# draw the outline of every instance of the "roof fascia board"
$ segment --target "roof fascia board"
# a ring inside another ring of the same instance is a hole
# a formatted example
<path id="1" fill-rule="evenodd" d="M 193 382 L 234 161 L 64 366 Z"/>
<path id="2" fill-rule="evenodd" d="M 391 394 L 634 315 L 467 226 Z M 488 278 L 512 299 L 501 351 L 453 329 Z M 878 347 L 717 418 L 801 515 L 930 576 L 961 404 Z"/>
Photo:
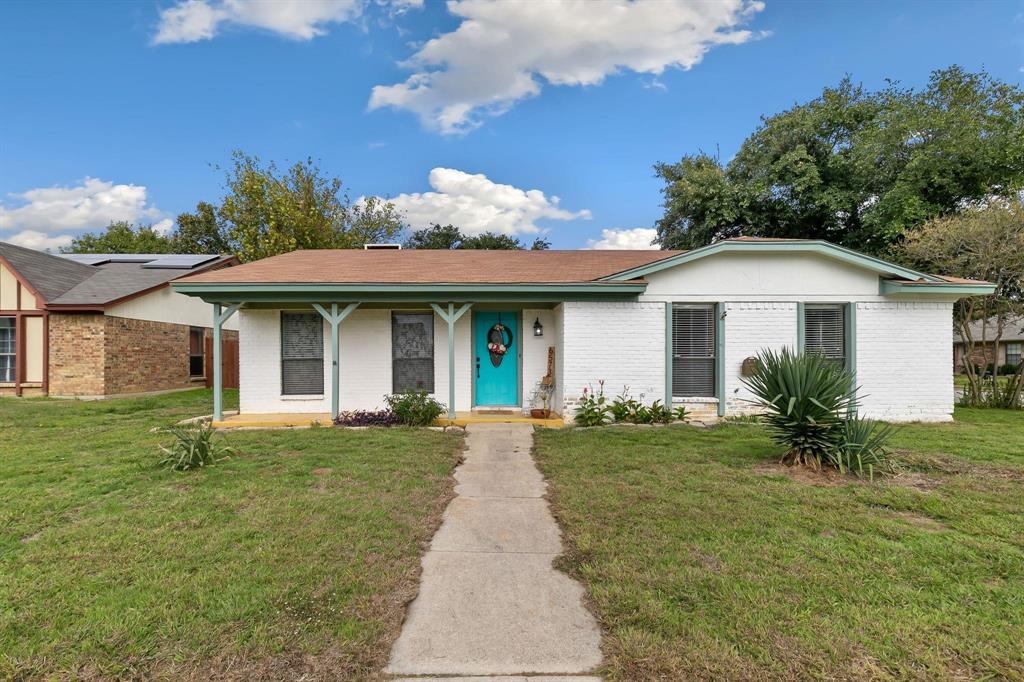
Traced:
<path id="1" fill-rule="evenodd" d="M 335 283 L 313 284 L 307 283 L 249 284 L 172 282 L 173 289 L 179 293 L 199 297 L 209 302 L 233 301 L 294 303 L 299 302 L 341 302 L 346 300 L 370 302 L 435 302 L 439 301 L 490 302 L 516 301 L 525 302 L 553 302 L 569 300 L 633 300 L 646 289 L 646 283 L 546 285 L 422 284 L 343 284 Z"/>
<path id="2" fill-rule="evenodd" d="M 784 242 L 752 242 L 722 241 L 649 264 L 604 277 L 597 281 L 626 280 L 642 276 L 719 253 L 730 252 L 778 253 L 780 252 L 815 253 L 883 274 L 895 275 L 911 280 L 922 279 L 928 282 L 942 282 L 937 277 L 916 271 L 821 240 L 807 240 Z"/>
<path id="3" fill-rule="evenodd" d="M 948 283 L 897 282 L 883 279 L 880 283 L 879 291 L 880 295 L 903 294 L 911 293 L 916 294 L 935 294 L 948 296 L 952 294 L 973 296 L 978 295 L 989 295 L 995 292 L 995 285 L 986 283 L 982 284 Z"/>

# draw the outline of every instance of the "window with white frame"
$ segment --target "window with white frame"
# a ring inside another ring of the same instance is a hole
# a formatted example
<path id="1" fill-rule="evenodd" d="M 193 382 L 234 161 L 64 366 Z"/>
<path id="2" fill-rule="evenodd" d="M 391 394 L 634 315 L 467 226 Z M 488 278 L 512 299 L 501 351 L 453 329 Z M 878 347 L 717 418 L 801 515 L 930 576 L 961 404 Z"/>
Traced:
<path id="1" fill-rule="evenodd" d="M 324 391 L 324 359 L 323 322 L 319 313 L 292 313 L 282 312 L 281 317 L 281 357 L 282 395 L 322 395 Z"/>
<path id="2" fill-rule="evenodd" d="M 1022 355 L 1022 349 L 1024 346 L 1021 342 L 1009 342 L 1006 347 L 1006 363 L 1017 366 L 1021 363 Z"/>
<path id="3" fill-rule="evenodd" d="M 715 304 L 672 304 L 672 397 L 715 397 L 716 348 Z"/>
<path id="4" fill-rule="evenodd" d="M 432 313 L 402 313 L 394 312 L 392 319 L 393 392 L 420 391 L 434 392 L 434 317 Z"/>
<path id="5" fill-rule="evenodd" d="M 15 381 L 16 371 L 16 326 L 14 317 L 0 317 L 0 382 L 10 383 Z"/>
<path id="6" fill-rule="evenodd" d="M 804 352 L 819 354 L 833 360 L 845 366 L 847 360 L 845 304 L 806 304 L 804 315 Z"/>

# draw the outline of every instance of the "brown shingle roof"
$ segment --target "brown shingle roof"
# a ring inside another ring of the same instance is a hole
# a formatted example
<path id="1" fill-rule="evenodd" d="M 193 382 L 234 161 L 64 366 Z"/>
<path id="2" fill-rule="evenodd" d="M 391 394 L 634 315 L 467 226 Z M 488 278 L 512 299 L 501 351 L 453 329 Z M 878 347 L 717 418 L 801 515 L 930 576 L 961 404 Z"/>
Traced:
<path id="1" fill-rule="evenodd" d="M 221 270 L 202 273 L 178 280 L 183 283 L 365 283 L 371 284 L 428 283 L 475 283 L 486 284 L 591 282 L 600 278 L 677 255 L 682 251 L 602 250 L 547 250 L 543 251 L 475 250 L 300 250 Z"/>

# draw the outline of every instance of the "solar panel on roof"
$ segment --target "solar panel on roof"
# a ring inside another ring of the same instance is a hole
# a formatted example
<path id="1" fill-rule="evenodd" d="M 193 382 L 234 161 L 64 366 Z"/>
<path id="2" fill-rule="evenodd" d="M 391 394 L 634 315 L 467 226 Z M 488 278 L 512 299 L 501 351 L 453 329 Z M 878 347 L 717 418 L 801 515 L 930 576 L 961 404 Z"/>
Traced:
<path id="1" fill-rule="evenodd" d="M 142 268 L 165 269 L 190 269 L 219 258 L 217 255 L 199 254 L 61 254 L 66 258 L 75 262 L 95 266 L 111 263 L 143 263 Z"/>
<path id="2" fill-rule="evenodd" d="M 218 255 L 199 255 L 172 254 L 161 256 L 155 260 L 146 263 L 143 268 L 186 268 L 190 269 L 218 258 Z"/>

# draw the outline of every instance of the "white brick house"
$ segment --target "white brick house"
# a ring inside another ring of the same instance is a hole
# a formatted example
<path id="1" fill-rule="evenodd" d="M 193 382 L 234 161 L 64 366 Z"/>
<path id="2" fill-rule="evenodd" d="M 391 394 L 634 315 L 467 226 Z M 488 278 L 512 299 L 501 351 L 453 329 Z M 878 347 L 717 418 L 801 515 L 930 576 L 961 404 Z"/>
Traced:
<path id="1" fill-rule="evenodd" d="M 531 409 L 531 396 L 544 378 L 555 383 L 551 409 L 569 418 L 584 387 L 603 382 L 611 396 L 628 386 L 634 397 L 688 405 L 693 411 L 721 416 L 742 414 L 753 409 L 741 378 L 744 361 L 763 349 L 788 347 L 831 355 L 855 372 L 865 415 L 895 421 L 943 421 L 951 419 L 954 399 L 952 376 L 952 304 L 962 296 L 989 293 L 992 285 L 920 273 L 824 242 L 740 238 L 692 251 L 299 251 L 177 281 L 174 289 L 215 304 L 215 327 L 238 311 L 240 334 L 240 412 L 245 413 L 324 413 L 381 407 L 383 395 L 411 388 L 425 388 L 455 412 Z"/>

